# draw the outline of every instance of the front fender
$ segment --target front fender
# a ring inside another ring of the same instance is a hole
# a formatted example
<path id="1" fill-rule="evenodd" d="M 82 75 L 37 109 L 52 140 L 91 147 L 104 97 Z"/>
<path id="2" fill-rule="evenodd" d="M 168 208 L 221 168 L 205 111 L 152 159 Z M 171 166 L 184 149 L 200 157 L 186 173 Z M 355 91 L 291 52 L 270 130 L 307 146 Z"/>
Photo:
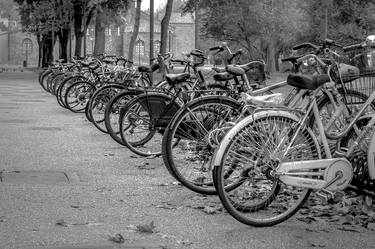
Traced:
<path id="1" fill-rule="evenodd" d="M 227 146 L 229 146 L 229 145 L 232 140 L 236 135 L 236 134 L 249 124 L 253 122 L 254 120 L 265 117 L 270 116 L 281 116 L 287 117 L 297 122 L 300 120 L 297 115 L 287 111 L 275 109 L 275 110 L 260 111 L 255 113 L 254 114 L 247 117 L 242 120 L 234 126 L 231 129 L 226 135 L 223 139 L 214 157 L 213 163 L 215 167 L 220 166 L 221 163 L 225 155 Z"/>

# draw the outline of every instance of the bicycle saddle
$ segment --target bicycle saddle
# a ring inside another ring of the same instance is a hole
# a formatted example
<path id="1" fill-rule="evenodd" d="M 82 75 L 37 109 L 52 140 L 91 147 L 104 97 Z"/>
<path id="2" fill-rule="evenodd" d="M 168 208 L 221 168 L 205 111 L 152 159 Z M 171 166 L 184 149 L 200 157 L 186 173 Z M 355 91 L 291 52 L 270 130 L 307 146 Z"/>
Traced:
<path id="1" fill-rule="evenodd" d="M 223 72 L 219 73 L 215 73 L 217 74 L 213 75 L 213 79 L 216 81 L 225 81 L 230 80 L 234 78 L 234 75 L 230 73 L 226 72 Z"/>
<path id="2" fill-rule="evenodd" d="M 168 83 L 168 84 L 173 85 L 184 82 L 185 81 L 190 78 L 190 73 L 186 72 L 187 73 L 173 74 L 168 74 L 165 76 Z"/>
<path id="3" fill-rule="evenodd" d="M 159 64 L 156 63 L 151 66 L 147 66 L 143 65 L 138 66 L 138 71 L 141 72 L 153 72 L 160 68 Z"/>
<path id="4" fill-rule="evenodd" d="M 241 65 L 227 65 L 226 67 L 226 71 L 231 73 L 237 76 L 243 75 L 243 74 L 251 69 L 258 68 L 260 67 L 262 71 L 264 68 L 264 63 L 260 61 L 251 61 L 251 62 Z"/>
<path id="5" fill-rule="evenodd" d="M 325 83 L 330 81 L 330 77 L 326 74 L 320 75 L 307 75 L 293 74 L 289 74 L 287 80 L 287 84 L 296 87 L 303 89 L 314 90 L 316 89 Z"/>

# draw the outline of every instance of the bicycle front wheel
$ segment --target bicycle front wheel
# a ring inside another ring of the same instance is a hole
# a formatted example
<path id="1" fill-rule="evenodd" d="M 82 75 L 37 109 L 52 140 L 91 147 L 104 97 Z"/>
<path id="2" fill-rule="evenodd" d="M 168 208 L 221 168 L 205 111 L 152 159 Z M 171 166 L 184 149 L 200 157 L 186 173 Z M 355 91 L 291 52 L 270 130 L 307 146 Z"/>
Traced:
<path id="1" fill-rule="evenodd" d="M 292 138 L 297 131 L 299 119 L 290 113 L 279 111 L 269 111 L 267 112 L 260 112 L 246 118 L 232 128 L 223 140 L 215 159 L 215 174 L 218 194 L 226 210 L 236 219 L 245 224 L 253 226 L 270 226 L 280 223 L 293 215 L 308 198 L 310 190 L 286 185 L 279 181 L 277 175 L 274 174 L 278 165 L 282 162 L 293 161 L 311 160 L 320 158 L 320 150 L 312 131 L 308 129 L 301 129 L 293 143 Z M 283 156 L 286 149 L 291 143 L 291 147 L 285 157 Z"/>
<path id="2" fill-rule="evenodd" d="M 186 187 L 196 192 L 203 194 L 217 194 L 213 182 L 211 170 L 211 160 L 215 149 L 219 144 L 221 139 L 230 128 L 239 115 L 241 107 L 240 103 L 230 98 L 216 95 L 217 96 L 209 96 L 201 97 L 186 104 L 174 117 L 167 128 L 163 137 L 162 152 L 164 163 L 171 174 Z"/>

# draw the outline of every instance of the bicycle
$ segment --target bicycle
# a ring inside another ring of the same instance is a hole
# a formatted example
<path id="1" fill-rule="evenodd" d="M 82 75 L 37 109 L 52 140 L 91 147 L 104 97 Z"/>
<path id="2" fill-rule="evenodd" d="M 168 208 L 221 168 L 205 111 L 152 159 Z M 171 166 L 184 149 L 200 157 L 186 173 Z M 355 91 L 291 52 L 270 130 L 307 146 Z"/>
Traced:
<path id="1" fill-rule="evenodd" d="M 220 199 L 228 212 L 236 219 L 245 224 L 255 226 L 271 226 L 279 223 L 291 217 L 304 203 L 312 190 L 317 191 L 328 198 L 333 197 L 335 191 L 346 189 L 354 176 L 352 166 L 358 158 L 358 153 L 365 153 L 370 160 L 375 148 L 374 142 L 370 142 L 370 146 L 366 145 L 368 138 L 373 141 L 375 137 L 372 129 L 375 123 L 375 116 L 371 115 L 364 124 L 360 124 L 362 116 L 373 103 L 375 96 L 375 91 L 371 95 L 356 113 L 352 113 L 344 101 L 344 97 L 339 94 L 334 95 L 334 102 L 336 106 L 330 119 L 323 124 L 318 108 L 317 101 L 319 90 L 333 80 L 328 69 L 328 74 L 318 76 L 288 75 L 288 84 L 309 90 L 311 94 L 303 112 L 288 108 L 261 108 L 234 126 L 223 139 L 213 161 L 215 182 Z M 367 180 L 375 179 L 375 166 L 373 161 L 369 160 L 369 165 L 362 165 L 362 170 L 368 169 Z M 309 125 L 309 121 L 313 116 L 318 129 L 314 132 Z M 336 142 L 334 149 L 330 144 L 329 140 L 339 141 L 345 137 L 346 142 Z M 309 55 L 305 58 L 315 58 L 318 63 L 325 65 L 316 55 Z M 343 122 L 345 126 L 335 125 Z M 353 190 L 360 190 L 354 186 Z M 341 120 L 342 115 L 346 118 Z"/>

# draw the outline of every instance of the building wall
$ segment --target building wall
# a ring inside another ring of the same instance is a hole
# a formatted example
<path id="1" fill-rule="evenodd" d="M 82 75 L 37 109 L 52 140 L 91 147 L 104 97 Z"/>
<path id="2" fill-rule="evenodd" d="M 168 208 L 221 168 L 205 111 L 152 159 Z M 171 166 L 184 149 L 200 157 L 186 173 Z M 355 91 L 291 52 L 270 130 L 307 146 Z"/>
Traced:
<path id="1" fill-rule="evenodd" d="M 14 33 L 11 33 L 9 38 L 10 40 L 10 45 L 9 49 L 10 57 L 8 62 L 8 35 L 0 35 L 0 47 L 1 51 L 0 62 L 2 64 L 19 65 L 23 65 L 23 62 L 27 60 L 27 66 L 36 66 L 38 63 L 38 44 L 36 40 L 35 36 L 27 33 L 18 32 Z M 26 44 L 26 40 L 28 41 L 27 46 Z"/>
<path id="2" fill-rule="evenodd" d="M 8 62 L 8 37 L 7 33 L 1 33 L 0 36 L 0 64 L 7 64 Z"/>
<path id="3" fill-rule="evenodd" d="M 175 57 L 180 57 L 182 53 L 186 53 L 189 52 L 195 48 L 195 31 L 194 24 L 192 23 L 183 23 L 179 24 L 172 24 L 175 28 L 175 29 L 173 33 L 174 38 L 173 51 Z"/>

